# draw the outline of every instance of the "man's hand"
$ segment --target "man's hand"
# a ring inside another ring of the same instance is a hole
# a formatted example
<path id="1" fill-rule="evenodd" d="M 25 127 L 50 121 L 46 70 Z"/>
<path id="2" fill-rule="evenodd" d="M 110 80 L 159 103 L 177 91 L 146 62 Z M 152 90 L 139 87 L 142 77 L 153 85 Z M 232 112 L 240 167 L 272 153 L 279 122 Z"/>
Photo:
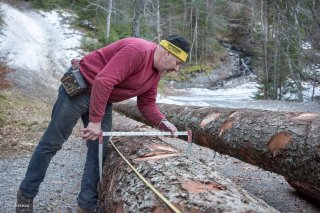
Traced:
<path id="1" fill-rule="evenodd" d="M 158 126 L 158 129 L 161 131 L 167 131 L 171 132 L 172 136 L 173 137 L 177 137 L 176 132 L 177 132 L 177 128 L 171 123 L 165 119 L 163 119 Z"/>
<path id="2" fill-rule="evenodd" d="M 98 137 L 101 131 L 101 122 L 96 123 L 90 122 L 89 122 L 88 126 L 82 130 L 82 139 L 87 140 L 96 140 Z"/>

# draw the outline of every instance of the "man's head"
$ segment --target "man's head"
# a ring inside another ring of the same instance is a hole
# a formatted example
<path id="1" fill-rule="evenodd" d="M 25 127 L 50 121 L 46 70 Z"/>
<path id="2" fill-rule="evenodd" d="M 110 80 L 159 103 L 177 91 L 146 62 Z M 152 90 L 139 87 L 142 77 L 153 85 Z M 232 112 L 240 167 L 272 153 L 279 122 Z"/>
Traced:
<path id="1" fill-rule="evenodd" d="M 189 49 L 190 51 L 189 45 L 186 39 L 180 36 L 174 35 L 169 36 L 160 42 L 159 45 L 156 50 L 154 60 L 154 66 L 158 71 L 163 72 L 169 72 L 178 71 L 181 64 L 186 61 L 186 60 L 188 56 Z"/>

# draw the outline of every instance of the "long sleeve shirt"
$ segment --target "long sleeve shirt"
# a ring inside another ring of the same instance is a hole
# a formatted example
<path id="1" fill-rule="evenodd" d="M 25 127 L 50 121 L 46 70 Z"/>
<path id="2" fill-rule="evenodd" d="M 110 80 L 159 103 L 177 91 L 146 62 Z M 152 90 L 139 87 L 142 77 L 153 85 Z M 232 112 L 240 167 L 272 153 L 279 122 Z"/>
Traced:
<path id="1" fill-rule="evenodd" d="M 80 61 L 80 70 L 91 89 L 91 94 L 89 110 L 89 120 L 92 122 L 101 122 L 104 115 L 107 102 L 113 103 L 122 101 L 137 96 L 137 104 L 141 113 L 155 126 L 165 117 L 159 110 L 156 104 L 157 87 L 161 77 L 161 73 L 153 67 L 154 54 L 157 44 L 138 38 L 125 38 L 90 53 L 83 57 Z"/>

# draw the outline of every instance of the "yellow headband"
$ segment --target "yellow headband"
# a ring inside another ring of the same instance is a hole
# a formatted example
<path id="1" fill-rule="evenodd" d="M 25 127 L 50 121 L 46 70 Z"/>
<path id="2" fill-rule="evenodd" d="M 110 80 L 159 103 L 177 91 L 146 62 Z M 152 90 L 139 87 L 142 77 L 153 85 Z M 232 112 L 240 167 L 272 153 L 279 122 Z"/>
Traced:
<path id="1" fill-rule="evenodd" d="M 178 58 L 184 62 L 186 62 L 188 55 L 185 51 L 173 44 L 166 40 L 161 40 L 159 44 L 165 49 Z"/>

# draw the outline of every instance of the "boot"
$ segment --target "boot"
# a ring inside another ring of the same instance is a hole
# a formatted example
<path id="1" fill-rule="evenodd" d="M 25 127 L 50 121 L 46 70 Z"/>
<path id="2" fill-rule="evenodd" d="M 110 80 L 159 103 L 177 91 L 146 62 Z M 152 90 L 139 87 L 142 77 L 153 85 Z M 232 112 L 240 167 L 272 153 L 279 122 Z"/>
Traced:
<path id="1" fill-rule="evenodd" d="M 78 206 L 76 212 L 77 213 L 90 213 L 90 210 L 89 209 L 85 209 Z"/>
<path id="2" fill-rule="evenodd" d="M 16 213 L 33 213 L 33 198 L 28 198 L 22 195 L 20 189 L 17 193 L 17 200 L 16 209 Z"/>

